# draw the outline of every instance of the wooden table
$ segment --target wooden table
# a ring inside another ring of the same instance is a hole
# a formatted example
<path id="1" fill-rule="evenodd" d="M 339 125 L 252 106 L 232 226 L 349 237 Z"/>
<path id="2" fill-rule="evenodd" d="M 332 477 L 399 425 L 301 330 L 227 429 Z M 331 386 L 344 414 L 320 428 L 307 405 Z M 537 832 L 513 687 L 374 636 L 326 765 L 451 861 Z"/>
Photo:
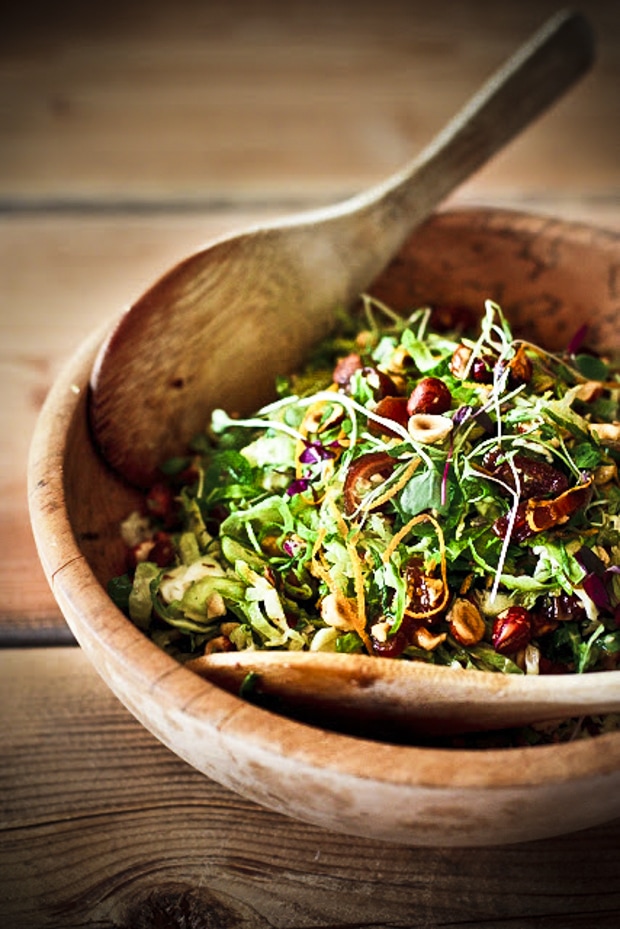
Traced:
<path id="1" fill-rule="evenodd" d="M 110 318 L 168 266 L 203 241 L 252 222 L 338 199 L 394 171 L 421 148 L 509 52 L 558 7 L 550 0 L 490 2 L 304 0 L 300 2 L 126 2 L 67 3 L 14 5 L 0 27 L 0 367 L 2 380 L 0 498 L 0 640 L 2 728 L 0 867 L 0 924 L 12 929 L 46 927 L 382 927 L 616 927 L 620 922 L 620 821 L 556 839 L 494 849 L 415 849 L 340 836 L 272 814 L 208 781 L 154 740 L 115 699 L 74 644 L 40 570 L 28 523 L 25 472 L 29 442 L 40 405 L 61 364 L 102 318 Z M 620 228 L 619 126 L 620 12 L 617 4 L 584 2 L 600 37 L 599 65 L 570 95 L 453 197 L 453 202 L 523 207 Z"/>

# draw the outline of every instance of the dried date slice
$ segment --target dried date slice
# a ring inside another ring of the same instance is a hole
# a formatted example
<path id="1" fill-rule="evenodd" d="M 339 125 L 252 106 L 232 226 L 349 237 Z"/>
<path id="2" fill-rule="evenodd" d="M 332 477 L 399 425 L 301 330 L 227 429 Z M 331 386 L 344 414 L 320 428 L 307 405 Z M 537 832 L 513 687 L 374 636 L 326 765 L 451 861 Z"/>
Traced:
<path id="1" fill-rule="evenodd" d="M 573 621 L 580 621 L 588 617 L 580 599 L 576 596 L 562 592 L 556 596 L 545 596 L 538 601 L 531 614 L 532 633 L 536 637 L 542 636 L 554 631 L 562 622 Z"/>
<path id="2" fill-rule="evenodd" d="M 521 499 L 542 498 L 560 495 L 568 489 L 568 479 L 562 472 L 548 463 L 523 454 L 517 454 L 512 459 L 512 463 L 506 459 L 502 458 L 500 450 L 494 450 L 485 457 L 483 465 L 490 473 L 513 489 L 515 489 L 515 471 L 519 481 Z"/>
<path id="3" fill-rule="evenodd" d="M 397 658 L 402 654 L 409 644 L 409 637 L 407 632 L 406 623 L 403 622 L 396 632 L 387 631 L 386 635 L 380 637 L 371 629 L 371 639 L 373 654 L 381 657 L 390 658 Z M 377 626 L 381 626 L 380 622 Z"/>
<path id="4" fill-rule="evenodd" d="M 395 459 L 386 452 L 368 452 L 354 460 L 348 470 L 343 487 L 345 510 L 348 515 L 353 515 L 368 492 L 388 478 L 393 472 L 395 465 Z"/>
<path id="5" fill-rule="evenodd" d="M 513 519 L 512 526 L 511 540 L 517 543 L 521 543 L 536 533 L 528 523 L 526 519 L 527 502 L 525 501 L 518 505 Z M 505 514 L 495 520 L 492 527 L 493 531 L 500 539 L 505 540 L 511 521 L 511 514 Z"/>
<path id="6" fill-rule="evenodd" d="M 405 570 L 406 587 L 408 600 L 408 612 L 413 618 L 422 619 L 426 622 L 435 622 L 437 612 L 444 597 L 444 585 L 442 580 L 425 573 L 423 565 L 420 559 L 414 558 L 407 563 Z"/>
<path id="7" fill-rule="evenodd" d="M 593 480 L 590 478 L 583 483 L 571 488 L 552 500 L 531 499 L 521 502 L 517 507 L 512 529 L 512 539 L 519 544 L 535 534 L 565 523 L 577 512 L 588 504 L 591 498 Z M 504 539 L 508 531 L 511 518 L 510 513 L 497 518 L 492 527 L 494 532 L 499 538 Z"/>

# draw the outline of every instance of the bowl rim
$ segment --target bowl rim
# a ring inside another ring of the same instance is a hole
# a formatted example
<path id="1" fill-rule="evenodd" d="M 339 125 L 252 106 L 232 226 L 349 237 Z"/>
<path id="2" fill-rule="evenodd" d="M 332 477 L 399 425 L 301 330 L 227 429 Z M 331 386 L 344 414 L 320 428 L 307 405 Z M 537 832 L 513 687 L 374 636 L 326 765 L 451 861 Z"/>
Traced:
<path id="1" fill-rule="evenodd" d="M 155 700 L 164 700 L 171 716 L 190 715 L 194 724 L 206 727 L 223 740 L 266 755 L 314 769 L 318 766 L 352 777 L 395 785 L 412 784 L 436 788 L 461 787 L 474 789 L 503 788 L 564 782 L 595 775 L 607 775 L 620 770 L 620 731 L 560 744 L 483 749 L 441 748 L 383 742 L 328 730 L 298 722 L 242 700 L 194 674 L 156 646 L 121 613 L 99 583 L 78 545 L 67 513 L 63 465 L 70 425 L 76 416 L 84 415 L 90 373 L 96 352 L 109 330 L 109 322 L 85 339 L 63 367 L 46 398 L 33 433 L 28 462 L 28 498 L 31 524 L 39 556 L 53 593 L 75 637 L 92 660 L 94 648 L 111 664 L 119 666 Z M 482 215 L 512 224 L 532 217 L 563 227 L 568 235 L 581 236 L 588 225 L 514 210 L 466 207 L 438 212 L 428 223 L 447 217 L 468 224 Z M 95 661 L 99 672 L 123 702 L 128 703 Z M 620 681 L 620 671 L 600 672 L 613 675 Z M 140 719 L 149 729 L 148 720 Z"/>

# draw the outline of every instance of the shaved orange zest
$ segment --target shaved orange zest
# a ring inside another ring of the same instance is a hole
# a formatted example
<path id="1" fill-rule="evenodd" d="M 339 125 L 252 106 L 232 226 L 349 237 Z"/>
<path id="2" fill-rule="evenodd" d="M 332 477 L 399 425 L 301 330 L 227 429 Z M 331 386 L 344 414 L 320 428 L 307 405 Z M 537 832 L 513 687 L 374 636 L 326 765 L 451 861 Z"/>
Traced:
<path id="1" fill-rule="evenodd" d="M 350 530 L 344 520 L 343 516 L 336 503 L 333 495 L 331 492 L 327 499 L 330 509 L 335 520 L 340 534 L 345 542 L 347 538 Z"/>
<path id="2" fill-rule="evenodd" d="M 316 557 L 323 543 L 326 533 L 326 527 L 320 527 L 317 532 L 316 538 L 313 547 L 311 557 L 313 561 Z"/>
<path id="3" fill-rule="evenodd" d="M 357 613 L 354 621 L 356 629 L 368 652 L 372 654 L 373 650 L 371 642 L 366 630 L 366 617 L 365 586 L 361 563 L 358 553 L 354 545 L 350 542 L 347 542 L 347 549 L 353 570 L 357 605 Z"/>
<path id="4" fill-rule="evenodd" d="M 382 506 L 397 494 L 408 482 L 421 462 L 421 458 L 417 457 L 411 460 L 398 480 L 383 494 L 372 502 L 365 508 L 369 510 L 375 509 Z"/>
<path id="5" fill-rule="evenodd" d="M 361 560 L 356 548 L 356 542 L 359 537 L 359 530 L 349 539 L 349 530 L 332 496 L 330 496 L 328 501 L 337 523 L 338 529 L 345 542 L 353 572 L 357 606 L 357 611 L 354 621 L 355 627 L 368 651 L 372 654 L 372 646 L 366 630 L 366 615 L 365 586 Z"/>

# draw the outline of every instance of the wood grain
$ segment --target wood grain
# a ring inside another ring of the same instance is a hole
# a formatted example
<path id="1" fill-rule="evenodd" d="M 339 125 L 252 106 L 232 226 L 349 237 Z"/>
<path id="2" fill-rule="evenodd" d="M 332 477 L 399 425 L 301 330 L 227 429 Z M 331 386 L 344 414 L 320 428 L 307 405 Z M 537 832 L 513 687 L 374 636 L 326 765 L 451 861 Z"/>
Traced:
<path id="1" fill-rule="evenodd" d="M 566 929 L 615 926 L 620 905 L 620 821 L 558 839 L 492 849 L 417 849 L 335 835 L 264 810 L 209 781 L 171 754 L 129 716 L 92 670 L 81 651 L 72 648 L 1 652 L 0 690 L 3 762 L 0 778 L 2 821 L 0 833 L 0 911 L 4 925 L 17 929 L 90 926 L 131 929 L 155 925 L 209 927 L 410 927 L 473 925 L 493 929 L 517 924 L 524 929 L 558 925 Z"/>
<path id="2" fill-rule="evenodd" d="M 494 0 L 453 1 L 387 0 L 379 4 L 364 0 L 304 0 L 300 2 L 236 0 L 224 5 L 182 0 L 174 5 L 137 0 L 128 5 L 116 0 L 93 9 L 64 0 L 60 4 L 11 5 L 0 36 L 0 202 L 9 208 L 66 205 L 180 203 L 190 208 L 212 203 L 326 201 L 361 189 L 399 168 L 422 148 L 504 58 L 561 6 L 554 0 L 507 0 L 499 6 Z M 618 6 L 605 0 L 585 0 L 579 6 L 590 16 L 599 36 L 598 70 L 468 186 L 474 196 L 607 197 L 611 188 L 618 197 L 618 152 L 617 88 L 620 75 Z"/>

